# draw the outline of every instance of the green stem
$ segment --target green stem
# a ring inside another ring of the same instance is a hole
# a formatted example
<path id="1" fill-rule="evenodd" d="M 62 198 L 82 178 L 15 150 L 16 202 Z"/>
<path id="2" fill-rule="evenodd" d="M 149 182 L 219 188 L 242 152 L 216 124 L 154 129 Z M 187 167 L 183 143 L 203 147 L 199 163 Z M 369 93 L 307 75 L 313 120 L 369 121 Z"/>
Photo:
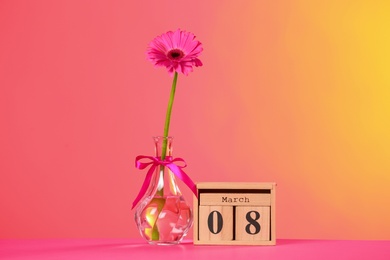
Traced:
<path id="1" fill-rule="evenodd" d="M 170 120 L 175 94 L 178 75 L 178 74 L 179 73 L 175 72 L 172 85 L 169 102 L 168 101 L 168 106 L 166 114 L 166 118 L 165 122 L 163 140 L 162 147 L 161 160 L 165 160 L 167 151 L 168 137 L 169 130 Z M 158 189 L 156 194 L 160 195 L 162 199 L 156 199 L 156 201 L 158 205 L 158 215 L 160 214 L 163 207 L 165 203 L 165 199 L 163 198 L 164 192 L 164 188 L 163 186 Z M 152 229 L 152 240 L 159 240 L 159 232 L 156 223 L 155 223 Z M 159 174 L 163 176 L 159 176 L 163 178 L 164 170 L 164 166 L 161 165 Z"/>
<path id="2" fill-rule="evenodd" d="M 163 141 L 162 146 L 162 150 L 161 159 L 164 160 L 166 156 L 167 146 L 168 140 L 167 136 L 168 137 L 170 122 L 171 115 L 172 109 L 173 104 L 175 95 L 176 87 L 177 82 L 178 74 L 179 73 L 175 72 L 174 76 L 171 90 L 170 97 L 167 110 L 165 123 L 164 130 Z"/>
<path id="3" fill-rule="evenodd" d="M 159 213 L 160 214 L 165 204 L 165 199 L 161 198 L 153 198 L 151 202 L 157 204 L 157 210 Z M 159 240 L 159 233 L 157 225 L 158 216 L 156 220 L 156 221 L 153 226 L 152 231 L 151 239 L 154 241 Z"/>
<path id="4" fill-rule="evenodd" d="M 167 109 L 165 122 L 162 146 L 161 160 L 165 160 L 167 151 L 168 138 L 169 132 L 170 121 L 172 109 L 173 104 L 175 95 L 178 74 L 179 73 L 175 72 L 172 85 L 170 96 Z M 163 196 L 163 187 L 156 192 L 160 195 Z M 164 166 L 160 166 L 160 173 L 162 173 L 163 175 L 164 170 Z"/>

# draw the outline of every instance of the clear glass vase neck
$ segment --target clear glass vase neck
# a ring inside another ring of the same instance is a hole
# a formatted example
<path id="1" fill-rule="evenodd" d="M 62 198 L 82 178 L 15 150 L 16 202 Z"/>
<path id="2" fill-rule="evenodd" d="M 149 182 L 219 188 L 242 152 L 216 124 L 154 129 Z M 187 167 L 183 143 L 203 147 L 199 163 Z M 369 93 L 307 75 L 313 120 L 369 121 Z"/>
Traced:
<path id="1" fill-rule="evenodd" d="M 172 156 L 173 150 L 173 137 L 171 136 L 166 137 L 162 136 L 154 136 L 153 138 L 155 149 L 155 156 L 158 157 L 164 158 L 167 156 Z M 165 154 L 163 157 L 163 151 L 165 145 Z"/>

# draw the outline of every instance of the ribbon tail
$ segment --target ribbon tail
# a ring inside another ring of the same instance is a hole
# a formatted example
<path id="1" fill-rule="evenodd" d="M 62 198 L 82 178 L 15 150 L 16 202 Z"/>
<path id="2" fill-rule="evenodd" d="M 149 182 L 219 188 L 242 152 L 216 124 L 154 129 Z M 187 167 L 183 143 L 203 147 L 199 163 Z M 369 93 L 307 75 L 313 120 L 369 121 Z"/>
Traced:
<path id="1" fill-rule="evenodd" d="M 131 210 L 132 209 L 135 207 L 145 194 L 150 184 L 151 179 L 154 171 L 156 167 L 154 164 L 148 171 L 142 186 L 136 198 L 133 202 L 132 206 Z"/>
<path id="2" fill-rule="evenodd" d="M 181 180 L 186 184 L 197 198 L 198 198 L 198 196 L 196 186 L 194 182 L 191 179 L 181 168 L 176 165 L 172 163 L 170 164 L 168 164 L 167 167 Z"/>

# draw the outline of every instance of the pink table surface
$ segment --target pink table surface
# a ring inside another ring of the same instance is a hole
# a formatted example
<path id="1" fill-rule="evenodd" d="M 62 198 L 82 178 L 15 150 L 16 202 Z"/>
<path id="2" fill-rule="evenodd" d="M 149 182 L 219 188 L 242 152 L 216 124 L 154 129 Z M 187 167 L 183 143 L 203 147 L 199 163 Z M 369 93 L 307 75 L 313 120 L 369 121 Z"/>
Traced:
<path id="1" fill-rule="evenodd" d="M 310 259 L 354 259 L 390 260 L 390 241 L 344 241 L 322 240 L 295 240 L 279 239 L 276 246 L 194 246 L 190 240 L 184 241 L 181 245 L 171 246 L 152 246 L 139 239 L 38 239 L 34 240 L 0 240 L 0 260 L 29 259 L 29 260 L 42 259 L 51 259 L 58 260 L 62 259 L 73 260 L 81 259 L 86 260 L 92 259 L 97 260 L 105 259 L 116 260 L 124 259 L 128 260 L 139 259 L 183 259 L 187 260 L 196 259 L 272 259 L 297 259 L 301 260 Z"/>

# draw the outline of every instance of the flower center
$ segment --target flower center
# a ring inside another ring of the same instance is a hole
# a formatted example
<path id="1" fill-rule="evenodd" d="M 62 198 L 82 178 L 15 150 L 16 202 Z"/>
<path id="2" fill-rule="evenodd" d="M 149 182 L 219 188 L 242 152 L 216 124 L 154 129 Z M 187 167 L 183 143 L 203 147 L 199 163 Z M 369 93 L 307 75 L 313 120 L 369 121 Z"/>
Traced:
<path id="1" fill-rule="evenodd" d="M 169 51 L 167 55 L 169 59 L 173 60 L 177 60 L 181 59 L 184 55 L 184 53 L 179 49 L 173 49 Z"/>

